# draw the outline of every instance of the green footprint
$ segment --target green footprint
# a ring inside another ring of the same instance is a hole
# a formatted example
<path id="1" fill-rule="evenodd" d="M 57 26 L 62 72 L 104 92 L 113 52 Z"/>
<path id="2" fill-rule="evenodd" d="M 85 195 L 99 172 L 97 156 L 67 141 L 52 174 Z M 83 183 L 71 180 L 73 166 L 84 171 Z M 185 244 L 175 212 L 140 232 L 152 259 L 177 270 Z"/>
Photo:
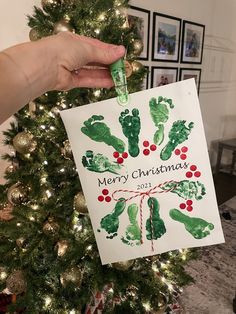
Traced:
<path id="1" fill-rule="evenodd" d="M 126 229 L 125 237 L 122 237 L 121 239 L 124 243 L 132 246 L 135 245 L 140 245 L 141 243 L 141 231 L 137 221 L 137 216 L 139 208 L 138 207 L 135 203 L 130 205 L 129 206 L 127 210 L 130 222 L 130 226 L 129 224 Z"/>
<path id="2" fill-rule="evenodd" d="M 140 151 L 138 146 L 139 142 L 139 135 L 141 127 L 140 119 L 139 115 L 139 111 L 138 109 L 134 109 L 132 110 L 132 114 L 129 114 L 129 110 L 127 109 L 120 113 L 119 122 L 121 123 L 123 132 L 126 137 L 127 137 L 128 141 L 128 148 L 129 154 L 133 157 L 134 157 L 138 156 Z"/>
<path id="3" fill-rule="evenodd" d="M 119 174 L 119 172 L 122 168 L 122 165 L 117 164 L 119 163 L 109 161 L 109 159 L 105 156 L 99 153 L 95 155 L 94 155 L 93 151 L 89 150 L 88 150 L 84 156 L 82 158 L 82 163 L 84 167 L 91 171 L 98 172 L 98 173 L 109 172 L 116 174 Z"/>
<path id="4" fill-rule="evenodd" d="M 187 140 L 189 136 L 194 125 L 194 123 L 190 122 L 188 126 L 185 125 L 186 121 L 184 120 L 179 120 L 174 122 L 168 135 L 169 137 L 169 141 L 166 145 L 162 150 L 160 156 L 161 160 L 167 160 L 171 157 L 172 153 L 177 146 Z"/>
<path id="5" fill-rule="evenodd" d="M 170 217 L 174 220 L 175 220 L 184 224 L 186 230 L 196 239 L 201 239 L 209 235 L 210 231 L 214 229 L 214 225 L 200 218 L 192 217 L 190 217 L 182 213 L 177 209 L 171 209 L 169 213 Z"/>
<path id="6" fill-rule="evenodd" d="M 170 192 L 174 193 L 187 200 L 187 199 L 191 199 L 195 198 L 197 200 L 201 200 L 206 193 L 206 191 L 205 187 L 201 182 L 197 181 L 181 180 L 183 181 L 177 182 L 169 182 L 164 185 L 163 184 L 160 188 L 163 190 L 168 190 L 172 189 Z"/>
<path id="7" fill-rule="evenodd" d="M 103 229 L 111 236 L 108 236 L 106 237 L 111 239 L 118 235 L 117 234 L 117 233 L 119 226 L 119 217 L 123 212 L 125 208 L 126 204 L 126 202 L 124 198 L 120 198 L 117 202 L 115 206 L 115 207 L 111 213 L 102 218 L 100 224 L 102 229 Z"/>
<path id="8" fill-rule="evenodd" d="M 159 204 L 156 198 L 152 197 L 151 196 L 148 200 L 148 205 L 151 212 L 152 210 L 152 224 L 151 222 L 151 218 L 148 218 L 146 222 L 146 229 L 147 233 L 146 237 L 148 240 L 155 239 L 155 240 L 159 238 L 164 234 L 166 233 L 166 229 L 164 223 L 164 221 L 160 218 L 159 211 Z"/>
<path id="9" fill-rule="evenodd" d="M 104 118 L 103 116 L 99 115 L 93 115 L 92 117 L 85 121 L 84 120 L 84 125 L 81 129 L 82 132 L 86 135 L 93 140 L 97 142 L 103 142 L 108 145 L 113 147 L 114 149 L 120 153 L 124 152 L 125 150 L 125 143 L 120 139 L 112 135 L 109 127 L 103 122 L 101 122 Z"/>

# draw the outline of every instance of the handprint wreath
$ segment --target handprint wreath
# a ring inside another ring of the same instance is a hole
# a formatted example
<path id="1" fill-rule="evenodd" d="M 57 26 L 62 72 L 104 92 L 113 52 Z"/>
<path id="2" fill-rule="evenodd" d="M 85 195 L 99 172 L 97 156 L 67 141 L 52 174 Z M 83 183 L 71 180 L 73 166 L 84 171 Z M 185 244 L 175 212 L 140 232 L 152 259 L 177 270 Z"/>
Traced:
<path id="1" fill-rule="evenodd" d="M 156 240 L 161 237 L 166 233 L 166 229 L 164 221 L 160 215 L 160 205 L 157 198 L 149 196 L 156 193 L 163 193 L 170 192 L 175 193 L 182 198 L 187 199 L 194 199 L 198 201 L 202 199 L 206 193 L 204 185 L 200 181 L 195 182 L 195 181 L 184 180 L 179 182 L 171 181 L 160 184 L 154 188 L 147 192 L 139 192 L 123 190 L 113 192 L 113 199 L 117 201 L 115 207 L 111 213 L 102 218 L 100 223 L 101 229 L 104 229 L 108 234 L 107 238 L 112 239 L 118 235 L 119 223 L 119 217 L 124 213 L 127 201 L 139 196 L 141 196 L 140 207 L 135 203 L 129 204 L 127 211 L 130 223 L 127 227 L 125 233 L 121 238 L 122 242 L 128 245 L 141 245 L 142 243 L 143 224 L 142 219 L 142 204 L 145 196 L 148 196 L 147 204 L 150 212 L 150 216 L 146 221 L 146 239 L 152 241 L 152 251 L 153 249 L 153 240 Z M 210 231 L 214 229 L 214 225 L 200 218 L 194 217 L 190 217 L 181 213 L 178 209 L 170 209 L 169 216 L 174 220 L 184 224 L 185 230 L 196 239 L 201 239 L 209 235 Z M 132 192 L 136 194 L 127 199 L 123 198 L 115 199 L 114 194 L 117 192 Z M 138 211 L 140 211 L 140 226 L 137 219 L 137 218 Z"/>

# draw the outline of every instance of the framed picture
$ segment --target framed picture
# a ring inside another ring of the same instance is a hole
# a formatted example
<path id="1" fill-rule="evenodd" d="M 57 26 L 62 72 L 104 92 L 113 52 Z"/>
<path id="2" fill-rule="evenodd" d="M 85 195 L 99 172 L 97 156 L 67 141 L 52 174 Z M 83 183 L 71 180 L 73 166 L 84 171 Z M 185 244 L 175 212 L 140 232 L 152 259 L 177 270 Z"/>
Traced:
<path id="1" fill-rule="evenodd" d="M 151 87 L 156 87 L 165 85 L 176 82 L 178 78 L 178 68 L 172 67 L 152 67 L 151 78 Z"/>
<path id="2" fill-rule="evenodd" d="M 152 61 L 158 61 L 179 62 L 179 48 L 180 44 L 181 24 L 181 19 L 174 17 L 154 12 L 153 15 L 153 28 L 152 51 Z"/>
<path id="3" fill-rule="evenodd" d="M 201 69 L 182 68 L 180 68 L 180 70 L 179 81 L 188 79 L 193 78 L 195 79 L 196 86 L 199 94 L 200 89 L 201 73 Z"/>
<path id="4" fill-rule="evenodd" d="M 142 89 L 143 90 L 145 90 L 149 88 L 149 79 L 150 73 L 149 68 L 148 66 L 144 66 L 147 71 L 147 72 L 143 80 Z"/>
<path id="5" fill-rule="evenodd" d="M 205 26 L 201 24 L 199 24 L 184 20 L 183 23 L 182 45 L 181 58 L 181 62 L 184 63 L 191 63 L 200 64 L 202 63 L 203 49 L 204 42 Z"/>
<path id="6" fill-rule="evenodd" d="M 130 6 L 128 10 L 128 23 L 131 28 L 133 23 L 137 29 L 139 36 L 141 39 L 143 43 L 143 50 L 137 59 L 144 60 L 148 60 L 149 54 L 149 43 L 150 23 L 150 11 L 140 8 L 134 6 Z"/>

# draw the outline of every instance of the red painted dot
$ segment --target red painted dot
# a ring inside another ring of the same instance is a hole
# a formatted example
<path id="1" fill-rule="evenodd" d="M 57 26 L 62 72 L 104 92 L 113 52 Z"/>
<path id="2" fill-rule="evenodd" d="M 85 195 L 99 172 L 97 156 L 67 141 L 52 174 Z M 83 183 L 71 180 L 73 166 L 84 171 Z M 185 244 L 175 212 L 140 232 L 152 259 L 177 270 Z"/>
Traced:
<path id="1" fill-rule="evenodd" d="M 148 147 L 149 145 L 149 141 L 144 141 L 143 144 L 144 147 Z"/>
<path id="2" fill-rule="evenodd" d="M 197 167 L 196 165 L 191 165 L 190 168 L 191 171 L 196 171 Z"/>
<path id="3" fill-rule="evenodd" d="M 188 178 L 191 178 L 193 175 L 193 173 L 189 171 L 186 173 L 186 177 Z"/>
<path id="4" fill-rule="evenodd" d="M 187 155 L 185 154 L 181 154 L 180 157 L 183 161 L 184 160 L 187 158 Z"/>
<path id="5" fill-rule="evenodd" d="M 150 150 L 153 151 L 155 151 L 157 147 L 155 146 L 157 145 L 153 144 L 150 146 Z"/>
<path id="6" fill-rule="evenodd" d="M 128 153 L 127 152 L 123 152 L 122 155 L 123 158 L 127 158 L 128 157 Z"/>
<path id="7" fill-rule="evenodd" d="M 104 196 L 100 195 L 99 197 L 98 195 L 98 201 L 101 202 L 104 200 Z"/>
<path id="8" fill-rule="evenodd" d="M 180 209 L 185 209 L 186 208 L 186 204 L 182 203 L 179 205 Z"/>
<path id="9" fill-rule="evenodd" d="M 201 176 L 201 172 L 200 171 L 196 171 L 194 174 L 195 177 L 200 177 Z"/>
<path id="10" fill-rule="evenodd" d="M 180 155 L 181 151 L 178 149 L 176 149 L 175 152 L 176 155 Z"/>
<path id="11" fill-rule="evenodd" d="M 124 161 L 125 160 L 121 157 L 119 157 L 118 159 L 117 157 L 117 162 L 118 164 L 122 164 Z"/>
<path id="12" fill-rule="evenodd" d="M 192 203 L 192 200 L 187 200 L 186 203 L 188 205 L 192 205 L 193 201 Z"/>
<path id="13" fill-rule="evenodd" d="M 143 154 L 147 156 L 148 155 L 150 154 L 150 150 L 148 149 L 144 149 L 143 152 Z"/>
<path id="14" fill-rule="evenodd" d="M 186 153 L 188 150 L 189 149 L 185 146 L 181 148 L 181 151 L 184 153 Z"/>
<path id="15" fill-rule="evenodd" d="M 108 189 L 103 189 L 102 192 L 103 195 L 108 195 L 109 193 Z"/>
<path id="16" fill-rule="evenodd" d="M 187 211 L 189 211 L 189 212 L 193 210 L 193 207 L 191 206 L 187 206 Z"/>
<path id="17" fill-rule="evenodd" d="M 119 152 L 115 151 L 113 154 L 114 158 L 118 158 L 119 156 Z"/>
<path id="18" fill-rule="evenodd" d="M 110 196 L 106 196 L 105 199 L 106 202 L 110 202 L 111 201 L 111 197 Z"/>

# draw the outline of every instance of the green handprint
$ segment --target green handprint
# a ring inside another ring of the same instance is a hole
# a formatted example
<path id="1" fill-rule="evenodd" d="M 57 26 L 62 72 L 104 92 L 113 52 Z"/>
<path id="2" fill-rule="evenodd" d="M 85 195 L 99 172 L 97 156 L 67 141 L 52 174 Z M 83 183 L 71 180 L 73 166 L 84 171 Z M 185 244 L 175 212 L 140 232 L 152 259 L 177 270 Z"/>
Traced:
<path id="1" fill-rule="evenodd" d="M 139 210 L 137 205 L 135 203 L 130 205 L 129 206 L 127 210 L 130 222 L 130 225 L 127 226 L 126 231 L 125 237 L 122 237 L 121 239 L 124 243 L 132 246 L 135 245 L 140 245 L 141 243 L 141 231 L 136 218 L 137 216 L 138 210 Z"/>
<path id="2" fill-rule="evenodd" d="M 151 196 L 148 200 L 148 204 L 149 208 L 152 213 L 152 220 L 151 222 L 151 218 L 148 218 L 146 222 L 146 227 L 147 233 L 146 237 L 148 240 L 155 239 L 155 240 L 159 238 L 164 234 L 166 233 L 166 229 L 164 223 L 164 221 L 160 218 L 159 211 L 159 204 L 156 198 L 152 197 Z"/>
<path id="3" fill-rule="evenodd" d="M 101 122 L 104 118 L 103 116 L 99 115 L 93 115 L 92 117 L 85 121 L 84 120 L 84 125 L 81 129 L 82 132 L 93 140 L 97 142 L 103 142 L 108 145 L 113 147 L 114 149 L 120 153 L 124 152 L 125 150 L 125 143 L 120 139 L 112 135 L 109 127 L 103 122 Z"/>
<path id="4" fill-rule="evenodd" d="M 173 189 L 169 192 L 175 193 L 181 197 L 187 200 L 187 199 L 191 199 L 195 198 L 197 200 L 201 200 L 206 193 L 206 191 L 205 187 L 201 182 L 197 181 L 181 180 L 183 181 L 178 182 L 170 181 L 160 187 L 163 190 L 168 190 Z"/>
<path id="5" fill-rule="evenodd" d="M 107 233 L 112 235 L 105 237 L 111 239 L 117 236 L 117 232 L 119 227 L 119 217 L 123 212 L 125 208 L 126 204 L 126 202 L 124 198 L 120 198 L 117 202 L 115 206 L 115 207 L 111 213 L 102 218 L 100 224 L 102 229 L 106 230 Z"/>
<path id="6" fill-rule="evenodd" d="M 105 156 L 99 153 L 95 155 L 94 156 L 93 151 L 90 150 L 86 151 L 85 157 L 84 155 L 82 158 L 82 163 L 84 167 L 91 171 L 98 172 L 98 173 L 109 172 L 116 174 L 119 174 L 119 172 L 122 168 L 124 166 L 117 164 L 119 163 L 109 161 L 109 159 Z"/>
<path id="7" fill-rule="evenodd" d="M 193 121 L 189 123 L 188 127 L 185 125 L 186 121 L 184 120 L 179 120 L 174 122 L 170 131 L 168 135 L 169 137 L 169 141 L 166 145 L 162 150 L 160 156 L 161 160 L 167 160 L 171 157 L 172 153 L 177 146 L 188 139 L 188 135 L 189 136 L 194 125 Z"/>
<path id="8" fill-rule="evenodd" d="M 214 225 L 200 218 L 192 217 L 190 217 L 182 213 L 177 209 L 171 209 L 169 213 L 170 217 L 174 220 L 180 222 L 184 224 L 186 230 L 196 239 L 201 239 L 209 235 L 210 231 L 214 229 Z"/>
<path id="9" fill-rule="evenodd" d="M 140 151 L 138 146 L 139 142 L 139 135 L 141 127 L 139 114 L 139 110 L 137 109 L 133 109 L 132 111 L 132 115 L 130 114 L 128 109 L 124 110 L 126 111 L 121 112 L 119 119 L 120 124 L 121 122 L 123 132 L 126 137 L 127 137 L 128 141 L 128 148 L 129 154 L 133 157 L 134 157 L 138 156 Z"/>

